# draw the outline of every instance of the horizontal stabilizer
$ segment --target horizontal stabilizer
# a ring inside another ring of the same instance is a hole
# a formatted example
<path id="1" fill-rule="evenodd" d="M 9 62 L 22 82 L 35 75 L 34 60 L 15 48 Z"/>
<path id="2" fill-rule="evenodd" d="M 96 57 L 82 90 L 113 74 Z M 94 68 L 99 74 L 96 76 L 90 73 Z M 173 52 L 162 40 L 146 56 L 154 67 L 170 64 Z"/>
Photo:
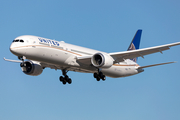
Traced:
<path id="1" fill-rule="evenodd" d="M 23 61 L 17 60 L 13 60 L 7 59 L 4 57 L 5 62 L 6 61 L 13 62 L 21 63 Z"/>
<path id="2" fill-rule="evenodd" d="M 162 65 L 174 63 L 177 63 L 175 62 L 165 62 L 167 63 L 163 63 L 150 65 L 138 67 L 138 69 L 143 69 L 144 68 L 157 66 Z"/>

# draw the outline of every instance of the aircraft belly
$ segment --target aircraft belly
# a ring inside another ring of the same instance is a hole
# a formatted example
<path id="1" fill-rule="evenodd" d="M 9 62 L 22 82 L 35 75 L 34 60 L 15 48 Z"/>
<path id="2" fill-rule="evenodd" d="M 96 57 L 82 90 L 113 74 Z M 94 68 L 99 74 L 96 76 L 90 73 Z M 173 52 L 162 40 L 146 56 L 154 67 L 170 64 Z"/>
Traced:
<path id="1" fill-rule="evenodd" d="M 138 72 L 134 67 L 130 66 L 131 67 L 119 66 L 113 66 L 107 69 L 102 69 L 102 72 L 107 76 L 115 78 L 122 77 L 130 76 L 136 74 L 138 74 Z"/>

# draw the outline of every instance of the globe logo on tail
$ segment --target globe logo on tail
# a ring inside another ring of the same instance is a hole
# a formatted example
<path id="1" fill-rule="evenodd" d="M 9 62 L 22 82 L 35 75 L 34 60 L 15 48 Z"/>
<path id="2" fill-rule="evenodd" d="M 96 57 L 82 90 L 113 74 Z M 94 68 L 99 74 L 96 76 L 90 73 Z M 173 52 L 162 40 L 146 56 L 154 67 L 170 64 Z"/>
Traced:
<path id="1" fill-rule="evenodd" d="M 132 42 L 128 49 L 128 51 L 131 50 L 136 50 L 135 46 Z M 137 58 L 130 59 L 133 61 L 136 62 L 137 60 Z"/>

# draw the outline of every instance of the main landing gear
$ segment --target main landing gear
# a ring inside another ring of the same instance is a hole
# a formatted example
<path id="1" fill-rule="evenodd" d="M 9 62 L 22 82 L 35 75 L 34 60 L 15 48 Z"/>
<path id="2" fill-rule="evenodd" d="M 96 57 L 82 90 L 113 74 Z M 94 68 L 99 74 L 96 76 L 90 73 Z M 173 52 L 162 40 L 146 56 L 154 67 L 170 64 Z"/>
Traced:
<path id="1" fill-rule="evenodd" d="M 98 68 L 98 73 L 94 73 L 94 79 L 95 77 L 97 81 L 100 81 L 101 78 L 104 82 L 106 78 L 105 74 L 104 76 L 103 74 Z"/>
<path id="2" fill-rule="evenodd" d="M 64 75 L 59 77 L 59 80 L 65 85 L 67 83 L 71 84 L 72 82 L 71 78 L 68 77 L 67 72 L 68 72 L 67 70 L 64 69 L 64 70 L 62 70 L 62 74 Z M 64 77 L 63 77 L 64 76 Z"/>

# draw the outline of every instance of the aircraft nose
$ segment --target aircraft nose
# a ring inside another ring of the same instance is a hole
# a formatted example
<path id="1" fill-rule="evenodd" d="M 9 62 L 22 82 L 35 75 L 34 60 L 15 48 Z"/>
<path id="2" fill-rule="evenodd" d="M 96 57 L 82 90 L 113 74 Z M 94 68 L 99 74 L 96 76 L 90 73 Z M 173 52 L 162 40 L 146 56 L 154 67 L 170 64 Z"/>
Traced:
<path id="1" fill-rule="evenodd" d="M 16 43 L 12 43 L 10 46 L 10 51 L 14 54 L 17 52 L 15 48 L 17 47 Z"/>

